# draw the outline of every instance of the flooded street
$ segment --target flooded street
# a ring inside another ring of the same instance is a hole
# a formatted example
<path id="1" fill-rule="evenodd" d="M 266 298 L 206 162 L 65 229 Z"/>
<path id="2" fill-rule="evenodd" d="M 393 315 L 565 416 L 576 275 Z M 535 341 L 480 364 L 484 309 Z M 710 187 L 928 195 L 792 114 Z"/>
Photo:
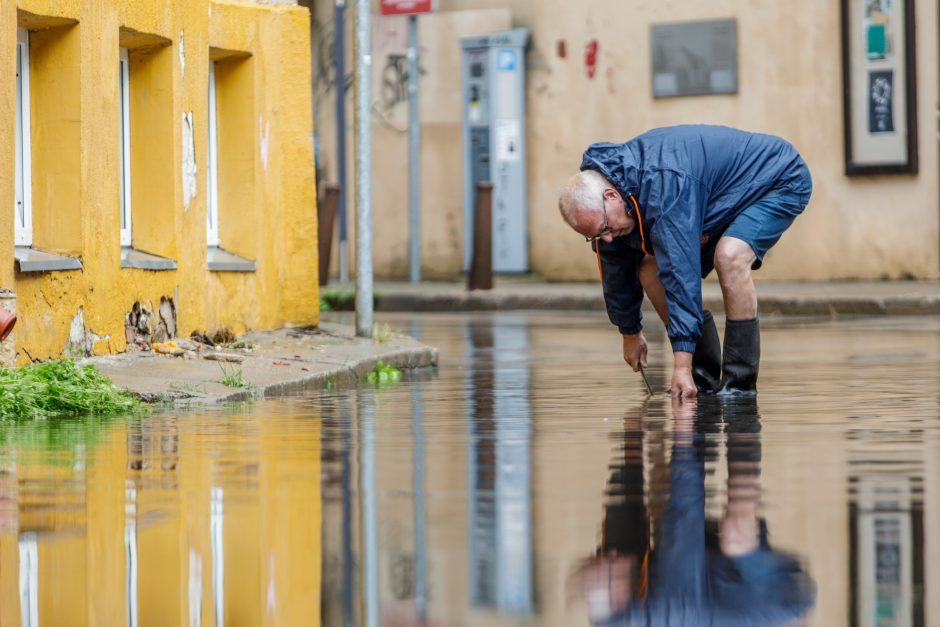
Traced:
<path id="1" fill-rule="evenodd" d="M 303 396 L 224 408 L 164 411 L 136 418 L 2 426 L 0 443 L 0 625 L 441 625 L 583 625 L 612 616 L 626 624 L 694 624 L 940 625 L 940 546 L 931 532 L 940 519 L 940 317 L 874 318 L 852 320 L 766 319 L 763 324 L 759 399 L 673 404 L 664 393 L 649 399 L 641 378 L 623 365 L 619 335 L 601 312 L 383 315 L 377 321 L 441 349 L 438 370 L 407 373 L 399 384 L 311 392 Z M 672 361 L 663 328 L 649 327 L 651 384 L 658 392 L 668 387 Z"/>

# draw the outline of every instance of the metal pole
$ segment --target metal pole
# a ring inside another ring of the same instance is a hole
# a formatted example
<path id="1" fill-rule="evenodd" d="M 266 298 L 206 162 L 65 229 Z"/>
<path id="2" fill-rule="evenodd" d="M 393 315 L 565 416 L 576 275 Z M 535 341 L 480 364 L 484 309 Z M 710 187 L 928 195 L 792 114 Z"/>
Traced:
<path id="1" fill-rule="evenodd" d="M 345 4 L 346 0 L 336 0 L 334 12 L 334 63 L 336 74 L 336 113 L 337 135 L 337 172 L 339 188 L 338 210 L 339 220 L 339 257 L 340 283 L 347 283 L 349 279 L 347 244 L 346 193 L 347 186 L 346 169 L 346 129 L 345 98 L 346 88 L 344 54 L 345 50 L 345 33 L 344 24 Z"/>
<path id="2" fill-rule="evenodd" d="M 471 266 L 468 277 L 468 289 L 475 290 L 492 289 L 493 285 L 492 260 L 492 207 L 493 185 L 488 181 L 478 181 L 476 185 L 476 200 L 474 210 Z"/>
<path id="3" fill-rule="evenodd" d="M 407 59 L 409 63 L 408 76 L 409 114 L 409 158 L 410 174 L 409 189 L 410 211 L 410 282 L 415 283 L 421 282 L 420 223 L 420 136 L 419 113 L 419 60 L 417 15 L 409 15 Z"/>
<path id="4" fill-rule="evenodd" d="M 373 322 L 373 285 L 371 248 L 372 244 L 371 179 L 371 69 L 372 65 L 371 50 L 370 0 L 356 0 L 355 35 L 357 61 L 356 76 L 356 118 L 357 140 L 356 163 L 357 219 L 356 298 L 356 332 L 359 337 L 371 338 Z"/>

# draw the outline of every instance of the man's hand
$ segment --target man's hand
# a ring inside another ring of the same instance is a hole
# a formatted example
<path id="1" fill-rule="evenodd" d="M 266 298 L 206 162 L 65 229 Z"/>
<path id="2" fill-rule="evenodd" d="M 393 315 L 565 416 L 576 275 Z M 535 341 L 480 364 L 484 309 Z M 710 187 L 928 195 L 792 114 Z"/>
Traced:
<path id="1" fill-rule="evenodd" d="M 626 363 L 636 372 L 642 367 L 647 368 L 647 358 L 648 348 L 644 335 L 640 332 L 636 334 L 623 335 L 623 356 Z"/>
<path id="2" fill-rule="evenodd" d="M 674 352 L 674 371 L 671 386 L 671 392 L 673 397 L 684 398 L 694 398 L 697 394 L 697 389 L 693 379 L 691 370 L 692 358 L 692 353 L 684 352 Z"/>

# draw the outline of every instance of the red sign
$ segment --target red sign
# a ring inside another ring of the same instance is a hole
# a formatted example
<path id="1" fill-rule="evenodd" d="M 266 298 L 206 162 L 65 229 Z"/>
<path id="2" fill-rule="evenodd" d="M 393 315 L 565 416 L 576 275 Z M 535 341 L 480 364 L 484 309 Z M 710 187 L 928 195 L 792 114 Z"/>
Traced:
<path id="1" fill-rule="evenodd" d="M 404 15 L 424 13 L 428 13 L 434 11 L 435 0 L 381 0 L 381 15 Z"/>

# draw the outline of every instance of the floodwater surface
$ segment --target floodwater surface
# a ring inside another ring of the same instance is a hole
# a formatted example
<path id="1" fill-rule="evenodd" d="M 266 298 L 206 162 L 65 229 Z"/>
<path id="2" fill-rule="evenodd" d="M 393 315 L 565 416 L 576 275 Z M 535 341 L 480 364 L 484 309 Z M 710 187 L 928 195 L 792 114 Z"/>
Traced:
<path id="1" fill-rule="evenodd" d="M 640 378 L 623 364 L 618 332 L 597 312 L 388 315 L 378 321 L 441 349 L 438 369 L 406 373 L 398 384 L 323 391 L 225 408 L 161 411 L 140 417 L 0 426 L 0 625 L 366 625 L 659 625 L 940 625 L 940 437 L 940 317 L 839 320 L 766 319 L 763 325 L 759 398 L 674 403 L 662 392 L 668 385 L 672 358 L 661 327 L 650 328 L 650 381 L 658 393 L 650 399 Z"/>

